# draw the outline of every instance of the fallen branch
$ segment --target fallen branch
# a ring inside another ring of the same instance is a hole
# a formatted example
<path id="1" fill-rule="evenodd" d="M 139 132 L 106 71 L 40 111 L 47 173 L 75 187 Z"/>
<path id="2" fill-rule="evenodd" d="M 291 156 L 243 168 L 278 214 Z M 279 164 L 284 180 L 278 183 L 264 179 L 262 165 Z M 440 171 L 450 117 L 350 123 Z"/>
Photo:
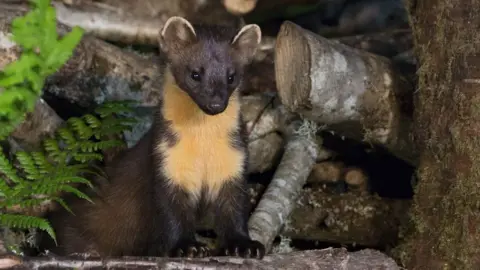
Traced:
<path id="1" fill-rule="evenodd" d="M 248 225 L 250 236 L 265 245 L 267 251 L 269 251 L 275 238 L 292 210 L 295 202 L 316 160 L 319 151 L 318 147 L 314 134 L 316 130 L 306 130 L 304 134 L 291 136 L 288 140 L 282 159 L 271 181 L 254 212 L 250 217 Z M 291 125 L 295 125 L 295 121 Z"/>
<path id="2" fill-rule="evenodd" d="M 417 163 L 417 156 L 412 146 L 411 135 L 411 101 L 413 93 L 412 89 L 395 69 L 393 65 L 387 58 L 364 52 L 336 42 L 326 39 L 287 21 L 282 26 L 278 35 L 275 54 L 275 73 L 279 96 L 283 104 L 290 110 L 300 114 L 314 121 L 329 125 L 329 129 L 334 130 L 345 136 L 384 146 L 397 156 L 413 164 Z"/>
<path id="3" fill-rule="evenodd" d="M 141 0 L 133 2 L 132 1 L 105 1 L 100 5 L 94 2 L 82 2 L 81 5 L 67 5 L 57 1 L 53 2 L 54 7 L 56 8 L 58 21 L 70 27 L 79 26 L 88 32 L 102 39 L 125 44 L 142 44 L 157 45 L 157 37 L 159 32 L 168 18 L 175 15 L 189 18 L 191 20 L 195 20 L 227 25 L 238 25 L 242 22 L 238 18 L 231 16 L 226 11 L 218 10 L 221 5 L 214 3 L 217 1 L 189 1 L 188 5 L 179 1 L 163 1 Z M 208 10 L 208 17 L 202 11 Z"/>
<path id="4" fill-rule="evenodd" d="M 200 259 L 156 258 L 131 257 L 117 258 L 111 258 L 102 260 L 88 258 L 84 259 L 43 257 L 23 257 L 11 255 L 0 256 L 0 269 L 5 269 L 13 267 L 16 269 L 69 269 L 73 268 L 90 269 L 106 268 L 111 269 L 162 269 L 166 270 L 173 269 L 281 269 L 309 269 L 313 270 L 328 269 L 352 269 L 363 270 L 376 269 L 395 270 L 400 269 L 393 259 L 378 251 L 367 249 L 350 253 L 343 249 L 337 249 L 330 248 L 319 250 L 312 250 L 282 254 L 274 254 L 265 256 L 263 260 L 235 258 L 231 257 L 216 257 Z"/>
<path id="5" fill-rule="evenodd" d="M 360 196 L 356 193 L 329 194 L 318 188 L 306 188 L 302 192 L 281 234 L 290 238 L 341 244 L 355 244 L 372 247 L 384 247 L 395 244 L 398 238 L 399 226 L 407 217 L 410 204 L 410 200 L 402 200 L 384 199 L 377 196 Z"/>

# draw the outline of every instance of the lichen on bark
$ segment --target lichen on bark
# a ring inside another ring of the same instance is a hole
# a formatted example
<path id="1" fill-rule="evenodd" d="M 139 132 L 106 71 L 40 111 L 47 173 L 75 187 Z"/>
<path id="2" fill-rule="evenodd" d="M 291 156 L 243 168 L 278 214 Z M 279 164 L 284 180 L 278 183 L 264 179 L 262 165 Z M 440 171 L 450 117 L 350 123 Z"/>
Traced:
<path id="1" fill-rule="evenodd" d="M 480 24 L 480 1 L 440 0 L 420 1 L 410 0 L 407 4 L 413 29 L 415 46 L 420 66 L 418 71 L 419 81 L 415 99 L 415 141 L 421 152 L 418 170 L 419 182 L 417 186 L 412 211 L 412 230 L 399 250 L 402 261 L 408 269 L 477 269 L 480 264 L 480 170 L 480 70 L 480 32 L 475 30 Z"/>

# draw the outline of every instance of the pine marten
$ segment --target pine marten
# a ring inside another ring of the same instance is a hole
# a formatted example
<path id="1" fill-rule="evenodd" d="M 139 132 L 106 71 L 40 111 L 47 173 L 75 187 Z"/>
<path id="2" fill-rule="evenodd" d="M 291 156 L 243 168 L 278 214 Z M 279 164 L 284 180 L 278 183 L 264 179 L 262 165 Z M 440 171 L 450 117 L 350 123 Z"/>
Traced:
<path id="1" fill-rule="evenodd" d="M 64 255 L 76 253 L 87 253 L 102 256 L 187 256 L 198 257 L 216 254 L 260 258 L 264 256 L 265 248 L 260 242 L 251 240 L 247 231 L 248 207 L 246 172 L 248 155 L 240 111 L 240 93 L 244 79 L 245 67 L 250 63 L 261 40 L 261 29 L 253 23 L 237 29 L 222 26 L 193 24 L 183 18 L 175 16 L 168 19 L 159 35 L 159 47 L 168 60 L 163 89 L 163 97 L 159 103 L 152 127 L 137 144 L 116 159 L 105 169 L 110 183 L 102 187 L 94 199 L 94 204 L 81 200 L 68 204 L 76 216 L 65 211 L 50 214 L 49 218 L 57 234 L 58 245 L 45 245 L 53 254 Z M 198 219 L 208 212 L 215 217 L 215 229 L 221 248 L 215 252 L 210 252 L 205 245 L 195 240 L 195 226 Z"/>

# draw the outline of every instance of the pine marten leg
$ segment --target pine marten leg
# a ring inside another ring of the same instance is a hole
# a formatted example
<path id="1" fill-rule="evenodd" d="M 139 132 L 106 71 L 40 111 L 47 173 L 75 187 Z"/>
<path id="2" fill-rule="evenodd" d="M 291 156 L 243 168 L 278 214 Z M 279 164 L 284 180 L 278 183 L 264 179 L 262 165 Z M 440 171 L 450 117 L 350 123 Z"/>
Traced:
<path id="1" fill-rule="evenodd" d="M 215 229 L 219 237 L 220 243 L 219 255 L 259 258 L 263 258 L 265 251 L 264 247 L 260 242 L 252 240 L 249 235 L 247 226 L 248 218 L 248 198 L 246 181 L 236 180 L 227 183 L 223 186 L 217 199 L 214 204 L 215 210 Z"/>
<path id="2" fill-rule="evenodd" d="M 156 256 L 189 257 L 200 257 L 209 256 L 209 251 L 205 244 L 196 241 L 195 234 L 195 230 L 197 206 L 191 198 L 189 194 L 177 187 L 166 186 L 165 184 L 157 184 L 155 190 L 155 196 L 156 210 L 154 224 L 155 228 L 153 234 L 152 240 L 149 244 L 149 255 Z"/>

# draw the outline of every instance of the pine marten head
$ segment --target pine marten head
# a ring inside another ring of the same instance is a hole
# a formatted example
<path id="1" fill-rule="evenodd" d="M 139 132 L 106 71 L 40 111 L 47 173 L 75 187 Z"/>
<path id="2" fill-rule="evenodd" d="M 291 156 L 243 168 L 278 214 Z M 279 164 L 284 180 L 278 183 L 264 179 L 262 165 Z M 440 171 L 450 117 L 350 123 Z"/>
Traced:
<path id="1" fill-rule="evenodd" d="M 159 38 L 160 49 L 164 52 L 168 60 L 170 70 L 179 88 L 188 94 L 203 112 L 209 115 L 221 114 L 226 108 L 233 92 L 240 88 L 244 77 L 244 69 L 251 61 L 261 40 L 261 31 L 259 26 L 254 24 L 246 25 L 239 29 L 224 26 L 204 25 L 193 25 L 184 18 L 175 16 L 168 19 L 160 33 Z"/>

